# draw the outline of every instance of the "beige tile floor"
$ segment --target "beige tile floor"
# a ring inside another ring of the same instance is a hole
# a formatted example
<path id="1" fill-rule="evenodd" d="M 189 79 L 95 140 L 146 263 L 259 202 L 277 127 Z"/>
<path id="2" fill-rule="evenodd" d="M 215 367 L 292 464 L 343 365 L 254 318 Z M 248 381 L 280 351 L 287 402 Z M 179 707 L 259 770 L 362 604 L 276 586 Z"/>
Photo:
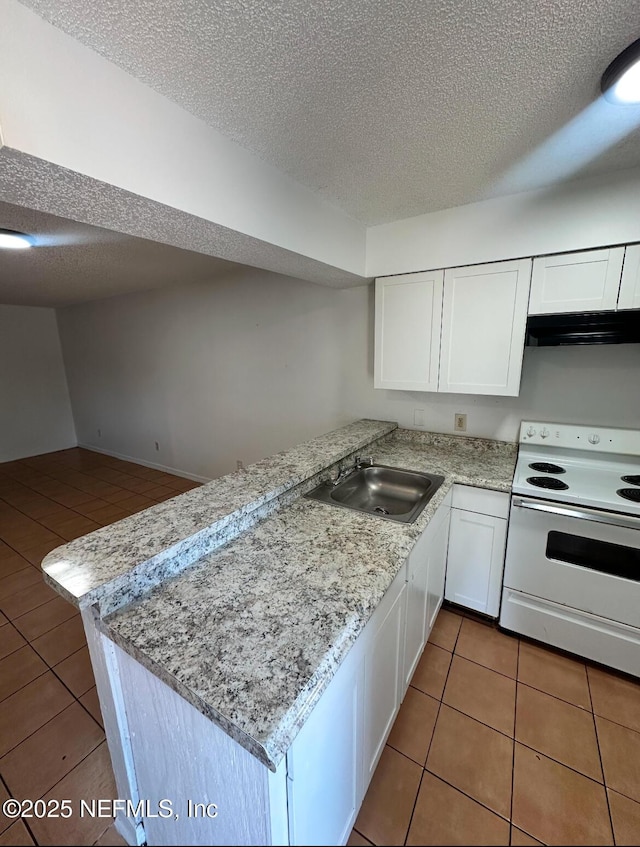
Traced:
<path id="1" fill-rule="evenodd" d="M 640 685 L 633 680 L 508 635 L 451 609 L 442 609 L 393 728 L 352 833 L 349 844 L 403 845 L 542 844 L 557 845 L 640 844 Z"/>
<path id="2" fill-rule="evenodd" d="M 196 485 L 188 480 L 77 448 L 0 464 L 0 799 L 72 799 L 115 798 L 115 788 L 82 623 L 77 610 L 44 584 L 39 565 L 46 552 L 72 539 L 176 495 Z M 58 845 L 124 844 L 107 818 L 34 819 L 13 822 L 0 815 L 0 845 Z"/>
<path id="3" fill-rule="evenodd" d="M 631 680 L 503 634 L 469 616 L 443 609 L 417 669 L 350 838 L 349 844 L 614 844 L 640 844 L 640 686 Z M 47 552 L 60 544 L 180 493 L 194 485 L 184 479 L 80 449 L 73 449 L 0 465 L 0 798 L 68 799 L 116 797 L 113 778 L 82 627 L 77 611 L 44 584 L 38 565 Z M 0 844 L 123 844 L 108 819 L 71 818 L 12 822 L 0 816 Z"/>

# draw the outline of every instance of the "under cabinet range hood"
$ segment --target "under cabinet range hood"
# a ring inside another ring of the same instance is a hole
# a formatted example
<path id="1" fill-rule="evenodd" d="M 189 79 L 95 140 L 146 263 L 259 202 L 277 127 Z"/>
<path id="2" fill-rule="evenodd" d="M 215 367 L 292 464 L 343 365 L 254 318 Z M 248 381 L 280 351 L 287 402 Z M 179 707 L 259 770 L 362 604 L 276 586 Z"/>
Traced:
<path id="1" fill-rule="evenodd" d="M 640 343 L 640 310 L 624 310 L 603 312 L 538 315 L 529 316 L 527 322 L 527 346 L 547 346 L 628 343 Z"/>

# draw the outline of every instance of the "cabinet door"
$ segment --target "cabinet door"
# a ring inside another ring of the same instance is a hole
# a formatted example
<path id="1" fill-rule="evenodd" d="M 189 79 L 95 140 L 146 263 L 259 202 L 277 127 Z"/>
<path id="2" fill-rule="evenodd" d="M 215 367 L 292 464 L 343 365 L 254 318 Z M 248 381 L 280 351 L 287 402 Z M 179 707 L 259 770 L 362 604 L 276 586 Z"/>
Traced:
<path id="1" fill-rule="evenodd" d="M 374 388 L 380 388 L 422 391 L 437 391 L 443 282 L 443 271 L 434 271 L 376 279 L 375 298 L 375 327 Z"/>
<path id="2" fill-rule="evenodd" d="M 402 697 L 406 691 L 423 651 L 426 640 L 427 592 L 431 555 L 429 526 L 425 531 L 416 544 L 410 555 L 408 563 L 407 582 L 407 605 L 403 669 L 403 676 Z"/>
<path id="3" fill-rule="evenodd" d="M 345 844 L 355 820 L 362 798 L 362 721 L 363 661 L 351 662 L 348 656 L 313 710 L 287 753 L 287 797 L 290 845 L 312 845 Z"/>
<path id="4" fill-rule="evenodd" d="M 497 618 L 499 609 L 500 592 L 505 553 L 506 519 L 453 508 L 451 512 L 451 520 L 448 551 L 445 597 L 450 601 Z"/>
<path id="5" fill-rule="evenodd" d="M 626 248 L 623 270 L 618 301 L 618 309 L 622 310 L 629 309 L 640 309 L 640 245 L 633 245 Z"/>
<path id="6" fill-rule="evenodd" d="M 618 297 L 624 252 L 624 247 L 615 248 L 535 258 L 534 262 L 529 305 L 529 314 L 548 314 L 587 311 L 615 310 Z"/>
<path id="7" fill-rule="evenodd" d="M 439 383 L 438 390 L 444 392 L 514 396 L 518 396 L 523 358 L 531 264 L 530 258 L 516 261 L 445 270 L 445 277 Z"/>
<path id="8" fill-rule="evenodd" d="M 450 528 L 450 512 L 448 508 L 444 517 L 436 527 L 431 543 L 431 553 L 429 565 L 427 588 L 427 609 L 425 633 L 425 643 L 428 638 L 443 600 L 445 588 L 445 574 L 447 562 L 449 536 Z"/>
<path id="9" fill-rule="evenodd" d="M 401 680 L 404 639 L 404 607 L 406 600 L 406 581 L 381 622 L 365 655 L 364 682 L 364 782 L 365 790 L 372 776 L 397 713 L 401 697 Z"/>

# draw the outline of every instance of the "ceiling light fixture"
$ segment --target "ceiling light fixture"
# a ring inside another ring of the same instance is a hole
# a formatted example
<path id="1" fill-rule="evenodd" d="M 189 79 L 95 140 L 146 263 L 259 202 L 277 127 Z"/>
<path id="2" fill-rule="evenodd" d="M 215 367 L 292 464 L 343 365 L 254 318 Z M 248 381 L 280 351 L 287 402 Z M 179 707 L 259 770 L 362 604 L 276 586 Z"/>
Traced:
<path id="1" fill-rule="evenodd" d="M 622 105 L 640 104 L 640 38 L 631 44 L 614 59 L 602 75 L 601 88 L 604 97 L 611 102 Z"/>
<path id="2" fill-rule="evenodd" d="M 27 249 L 33 246 L 33 238 L 27 234 L 7 229 L 0 228 L 0 248 L 11 249 Z"/>

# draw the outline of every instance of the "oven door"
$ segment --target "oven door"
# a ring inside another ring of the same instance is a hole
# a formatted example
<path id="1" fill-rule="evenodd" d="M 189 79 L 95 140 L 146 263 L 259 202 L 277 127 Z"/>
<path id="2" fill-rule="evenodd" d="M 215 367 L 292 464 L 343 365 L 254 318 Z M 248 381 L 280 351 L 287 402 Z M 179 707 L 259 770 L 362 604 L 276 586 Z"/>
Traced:
<path id="1" fill-rule="evenodd" d="M 640 626 L 640 518 L 513 495 L 512 499 L 505 566 L 504 585 L 509 588 L 632 626 Z"/>

